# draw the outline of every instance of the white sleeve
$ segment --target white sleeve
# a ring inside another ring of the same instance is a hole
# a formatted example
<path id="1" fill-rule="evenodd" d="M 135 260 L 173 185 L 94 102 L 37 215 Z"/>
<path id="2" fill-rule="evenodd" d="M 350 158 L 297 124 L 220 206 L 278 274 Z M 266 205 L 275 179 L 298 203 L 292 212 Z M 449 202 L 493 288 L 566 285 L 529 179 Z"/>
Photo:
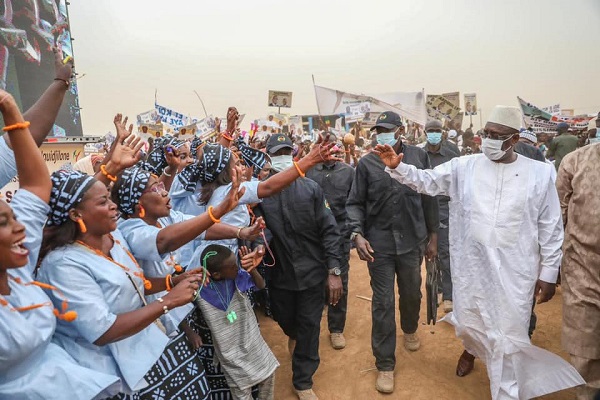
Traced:
<path id="1" fill-rule="evenodd" d="M 539 279 L 545 282 L 552 283 L 556 283 L 562 258 L 562 252 L 561 248 L 563 243 L 564 233 L 559 199 L 553 176 L 551 175 L 541 208 L 538 220 L 538 238 L 540 249 L 540 261 L 541 267 Z"/>
<path id="2" fill-rule="evenodd" d="M 452 172 L 459 158 L 455 158 L 438 166 L 434 169 L 429 169 L 425 170 L 419 169 L 410 164 L 400 163 L 396 169 L 385 168 L 385 171 L 394 179 L 400 183 L 408 186 L 414 190 L 420 193 L 432 196 L 443 195 L 449 196 L 450 189 L 452 181 Z"/>
<path id="3" fill-rule="evenodd" d="M 17 175 L 16 162 L 14 156 L 13 150 L 8 147 L 6 140 L 2 138 L 0 141 L 0 187 L 4 187 L 13 178 Z"/>

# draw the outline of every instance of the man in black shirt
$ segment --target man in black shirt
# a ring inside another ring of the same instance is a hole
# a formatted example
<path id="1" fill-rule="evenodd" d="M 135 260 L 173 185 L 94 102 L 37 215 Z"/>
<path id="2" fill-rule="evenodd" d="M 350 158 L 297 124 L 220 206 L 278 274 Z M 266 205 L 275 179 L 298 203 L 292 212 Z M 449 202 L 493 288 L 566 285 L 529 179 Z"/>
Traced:
<path id="1" fill-rule="evenodd" d="M 404 333 L 404 347 L 414 352 L 421 346 L 417 334 L 421 297 L 421 264 L 424 251 L 427 246 L 426 257 L 431 258 L 437 256 L 437 233 L 439 222 L 437 199 L 421 195 L 391 178 L 384 170 L 385 166 L 376 154 L 370 153 L 363 157 L 357 166 L 353 185 L 347 202 L 348 224 L 360 258 L 368 262 L 372 291 L 372 348 L 379 373 L 376 386 L 377 390 L 384 393 L 392 393 L 394 386 L 394 378 L 396 338 L 394 280 L 397 279 L 400 302 L 401 326 Z M 379 116 L 375 126 L 378 144 L 391 144 L 398 153 L 403 152 L 406 162 L 423 169 L 431 167 L 426 152 L 418 147 L 405 145 L 399 139 L 398 131 L 402 125 L 398 113 L 384 112 Z"/>
<path id="2" fill-rule="evenodd" d="M 344 162 L 334 161 L 329 161 L 317 165 L 307 172 L 306 176 L 319 184 L 323 191 L 326 199 L 336 220 L 341 236 L 341 243 L 340 256 L 342 260 L 341 269 L 341 276 L 343 288 L 343 294 L 336 306 L 328 305 L 328 326 L 330 333 L 330 341 L 334 349 L 343 349 L 347 345 L 343 333 L 345 326 L 347 310 L 349 259 L 351 244 L 349 238 L 350 234 L 347 230 L 347 221 L 346 202 L 352 185 L 354 174 L 354 169 Z"/>
<path id="3" fill-rule="evenodd" d="M 449 208 L 448 203 L 450 199 L 448 196 L 436 196 L 439 206 L 439 214 L 440 226 L 438 232 L 438 252 L 441 265 L 441 283 L 443 306 L 446 313 L 451 312 L 453 307 L 452 300 L 452 286 L 450 266 L 449 241 Z M 446 140 L 442 140 L 442 123 L 437 120 L 430 120 L 425 126 L 427 141 L 425 146 L 432 168 L 434 168 L 456 157 L 460 157 L 460 151 L 452 143 L 451 147 Z"/>
<path id="4" fill-rule="evenodd" d="M 325 298 L 324 287 L 327 283 L 329 303 L 336 306 L 342 293 L 340 245 L 340 234 L 334 217 L 326 202 L 322 191 L 318 184 L 311 180 L 300 177 L 287 188 L 275 195 L 264 199 L 258 207 L 259 214 L 263 216 L 267 226 L 273 236 L 270 245 L 273 252 L 275 265 L 272 270 L 270 293 L 273 316 L 289 339 L 288 345 L 292 358 L 293 384 L 299 397 L 308 400 L 318 399 L 312 390 L 312 378 L 319 365 L 319 346 L 320 324 Z M 268 140 L 266 150 L 271 157 L 272 173 L 276 173 L 294 165 L 292 154 L 293 146 L 291 140 L 285 134 L 273 134 Z"/>

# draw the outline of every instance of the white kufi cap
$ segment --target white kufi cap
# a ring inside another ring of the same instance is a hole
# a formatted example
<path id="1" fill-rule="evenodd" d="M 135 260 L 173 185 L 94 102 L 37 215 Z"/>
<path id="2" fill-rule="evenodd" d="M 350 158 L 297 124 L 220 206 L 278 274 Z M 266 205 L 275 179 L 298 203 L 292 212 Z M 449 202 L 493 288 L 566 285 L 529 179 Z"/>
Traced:
<path id="1" fill-rule="evenodd" d="M 521 127 L 523 122 L 523 117 L 520 108 L 511 106 L 505 106 L 499 105 L 494 107 L 489 117 L 487 122 L 491 122 L 512 128 L 518 131 Z"/>

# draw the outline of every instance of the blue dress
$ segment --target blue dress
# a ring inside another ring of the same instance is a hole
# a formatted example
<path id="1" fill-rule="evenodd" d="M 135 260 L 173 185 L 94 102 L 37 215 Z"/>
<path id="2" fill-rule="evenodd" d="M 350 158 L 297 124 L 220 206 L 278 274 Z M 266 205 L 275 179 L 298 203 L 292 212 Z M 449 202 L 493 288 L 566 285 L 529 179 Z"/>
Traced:
<path id="1" fill-rule="evenodd" d="M 139 309 L 144 306 L 144 288 L 142 279 L 134 274 L 140 271 L 127 252 L 127 243 L 117 229 L 112 235 L 115 241 L 110 253 L 112 259 L 128 268 L 128 272 L 110 260 L 77 243 L 53 250 L 43 260 L 39 273 L 39 280 L 58 287 L 69 300 L 70 308 L 78 313 L 78 319 L 70 324 L 59 320 L 54 340 L 82 365 L 100 372 L 121 376 L 123 383 L 123 394 L 137 394 L 141 398 L 166 398 L 199 399 L 207 398 L 209 391 L 202 365 L 181 334 L 170 343 L 168 336 L 154 322 L 133 336 L 102 346 L 93 344 L 114 324 L 118 315 Z M 60 305 L 61 299 L 49 294 L 55 305 Z M 185 377 L 179 380 L 178 375 Z"/>
<path id="2" fill-rule="evenodd" d="M 196 216 L 200 215 L 206 211 L 206 206 L 200 205 L 199 200 L 202 185 L 198 184 L 194 192 L 186 191 L 177 177 L 173 181 L 169 194 L 173 210 L 180 212 L 187 215 Z M 201 239 L 199 238 L 179 249 L 179 253 L 181 265 L 186 266 L 188 265 L 192 257 L 194 251 L 201 243 Z"/>
<path id="3" fill-rule="evenodd" d="M 166 254 L 159 254 L 157 249 L 156 242 L 158 234 L 162 228 L 149 225 L 140 218 L 131 218 L 127 220 L 120 220 L 118 225 L 120 231 L 126 240 L 134 256 L 138 261 L 143 270 L 145 275 L 149 277 L 164 277 L 175 272 L 174 268 L 174 264 L 181 264 L 181 254 L 182 248 Z M 174 334 L 178 329 L 179 324 L 191 313 L 194 308 L 193 304 L 190 303 L 172 310 L 160 318 L 166 329 L 166 333 L 170 336 Z M 160 226 L 164 227 L 190 219 L 195 217 L 172 210 L 169 217 L 159 219 Z M 146 296 L 147 303 L 149 303 L 167 294 L 166 291 Z M 203 234 L 197 238 L 201 240 Z"/>
<path id="4" fill-rule="evenodd" d="M 26 284 L 32 281 L 30 272 L 36 263 L 20 268 L 9 270 L 10 295 L 0 296 L 8 305 L 0 307 L 0 399 L 34 399 L 57 400 L 64 399 L 66 394 L 73 399 L 91 399 L 97 397 L 105 397 L 120 390 L 120 380 L 115 374 L 103 373 L 81 366 L 63 349 L 51 341 L 56 327 L 56 320 L 50 300 L 43 290 L 36 286 Z M 36 258 L 41 244 L 41 234 L 48 210 L 48 206 L 36 196 L 24 189 L 19 189 L 12 201 L 13 210 L 20 222 L 25 225 L 27 237 L 25 245 Z M 15 311 L 11 309 L 46 303 L 45 306 L 27 311 Z"/>

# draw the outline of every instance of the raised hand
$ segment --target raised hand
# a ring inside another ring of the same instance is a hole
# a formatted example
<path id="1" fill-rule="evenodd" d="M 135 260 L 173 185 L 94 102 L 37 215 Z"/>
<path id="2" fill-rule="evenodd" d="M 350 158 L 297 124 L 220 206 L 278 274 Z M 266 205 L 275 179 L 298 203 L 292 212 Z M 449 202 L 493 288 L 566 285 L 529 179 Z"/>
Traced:
<path id="1" fill-rule="evenodd" d="M 164 153 L 167 164 L 169 167 L 169 171 L 172 173 L 179 171 L 182 161 L 179 156 L 180 154 L 177 149 L 171 146 L 166 146 Z"/>
<path id="2" fill-rule="evenodd" d="M 236 131 L 238 127 L 239 113 L 235 107 L 229 107 L 227 113 L 227 131 L 231 136 Z"/>
<path id="3" fill-rule="evenodd" d="M 72 58 L 69 58 L 65 64 L 63 59 L 64 55 L 61 49 L 57 47 L 54 47 L 53 50 L 55 60 L 55 78 L 62 80 L 66 82 L 70 82 L 73 77 L 74 71 L 74 62 Z"/>
<path id="4" fill-rule="evenodd" d="M 200 275 L 195 274 L 188 276 L 184 279 L 176 284 L 174 288 L 165 296 L 164 295 L 164 300 L 167 301 L 171 308 L 178 307 L 186 304 L 192 301 L 196 298 L 198 291 L 199 287 Z"/>
<path id="5" fill-rule="evenodd" d="M 397 154 L 394 150 L 389 144 L 383 145 L 378 144 L 373 150 L 373 153 L 378 154 L 382 161 L 387 167 L 391 169 L 395 169 L 402 162 L 403 158 L 403 153 Z"/>
<path id="6" fill-rule="evenodd" d="M 258 238 L 261 232 L 266 226 L 263 217 L 258 217 L 255 222 L 255 223 L 248 227 L 244 227 L 240 232 L 240 238 L 244 240 L 253 241 Z"/>
<path id="7" fill-rule="evenodd" d="M 108 157 L 109 161 L 111 164 L 111 174 L 115 175 L 119 173 L 124 169 L 128 168 L 136 164 L 141 159 L 141 153 L 140 151 L 144 144 L 140 137 L 133 135 L 133 125 L 130 125 L 127 129 L 127 116 L 123 121 L 122 114 L 117 114 L 114 119 L 114 124 L 117 132 L 117 136 L 114 142 Z"/>
<path id="8" fill-rule="evenodd" d="M 261 262 L 263 258 L 264 254 L 264 250 L 261 246 L 257 247 L 254 251 L 250 251 L 246 246 L 242 246 L 239 250 L 240 260 L 242 268 L 249 273 L 257 267 Z"/>
<path id="9" fill-rule="evenodd" d="M 227 213 L 237 207 L 240 199 L 245 192 L 245 188 L 240 186 L 243 181 L 243 172 L 241 167 L 236 167 L 232 169 L 231 174 L 232 185 L 230 190 L 224 200 L 218 206 L 219 210 L 218 211 L 221 216 Z"/>

